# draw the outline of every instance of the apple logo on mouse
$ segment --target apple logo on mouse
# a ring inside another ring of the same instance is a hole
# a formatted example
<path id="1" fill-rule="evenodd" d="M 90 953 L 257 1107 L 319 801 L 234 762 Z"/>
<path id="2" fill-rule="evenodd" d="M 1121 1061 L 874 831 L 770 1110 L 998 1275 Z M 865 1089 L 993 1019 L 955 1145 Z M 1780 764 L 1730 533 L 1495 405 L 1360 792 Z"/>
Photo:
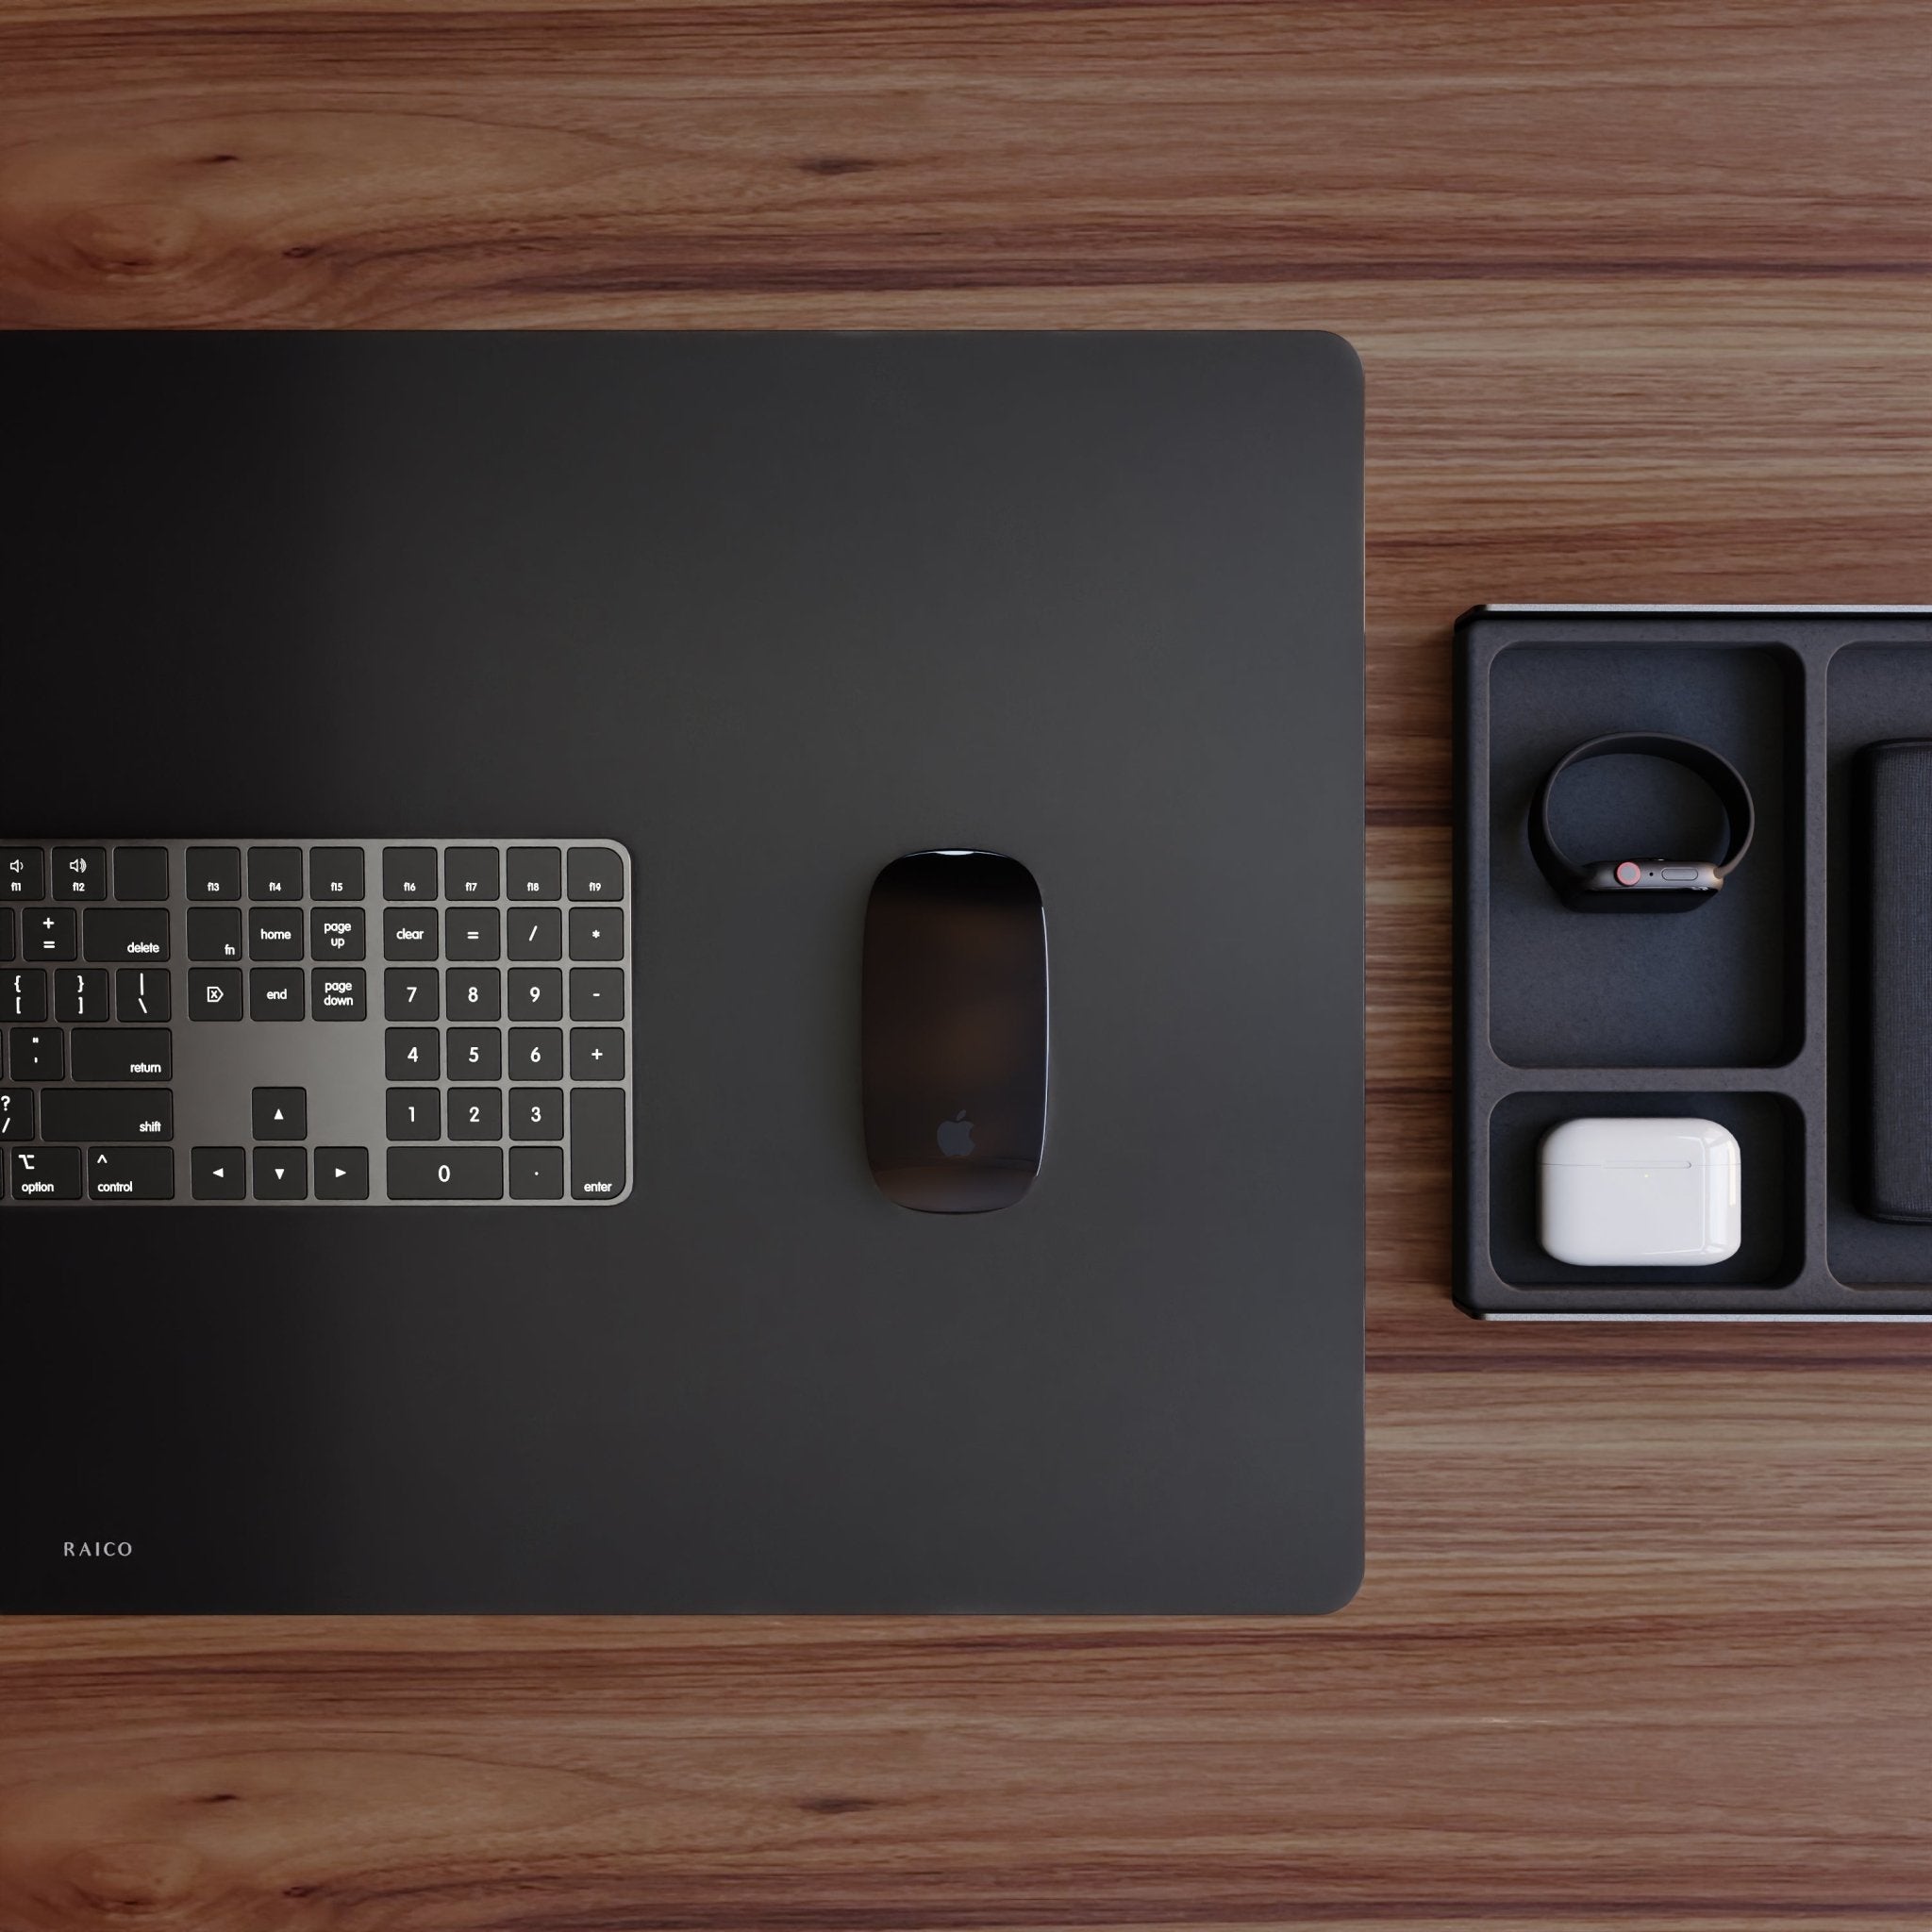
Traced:
<path id="1" fill-rule="evenodd" d="M 974 1124 L 966 1118 L 965 1108 L 961 1108 L 954 1118 L 941 1123 L 936 1133 L 941 1153 L 948 1158 L 961 1158 L 974 1152 Z"/>

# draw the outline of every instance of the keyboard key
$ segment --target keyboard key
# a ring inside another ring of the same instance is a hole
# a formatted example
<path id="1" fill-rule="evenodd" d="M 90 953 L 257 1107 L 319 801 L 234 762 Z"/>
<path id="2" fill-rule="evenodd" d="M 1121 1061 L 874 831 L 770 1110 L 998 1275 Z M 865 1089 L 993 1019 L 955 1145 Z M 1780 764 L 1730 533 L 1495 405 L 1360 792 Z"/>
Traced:
<path id="1" fill-rule="evenodd" d="M 437 897 L 437 855 L 432 847 L 388 847 L 382 852 L 383 895 L 389 901 L 434 901 Z"/>
<path id="2" fill-rule="evenodd" d="M 35 1110 L 33 1090 L 22 1088 L 0 1088 L 0 1141 L 21 1141 L 34 1139 Z"/>
<path id="3" fill-rule="evenodd" d="M 191 1182 L 192 1198 L 196 1200 L 243 1200 L 248 1192 L 245 1151 L 239 1147 L 195 1147 L 191 1152 Z"/>
<path id="4" fill-rule="evenodd" d="M 451 1089 L 448 1093 L 448 1134 L 453 1141 L 497 1141 L 503 1138 L 502 1091 L 499 1088 L 468 1087 Z"/>
<path id="5" fill-rule="evenodd" d="M 516 1147 L 511 1150 L 509 1158 L 510 1196 L 513 1200 L 555 1201 L 563 1198 L 563 1158 L 561 1149 L 555 1147 Z"/>
<path id="6" fill-rule="evenodd" d="M 173 1094 L 165 1090 L 47 1088 L 42 1093 L 42 1139 L 48 1141 L 85 1143 L 106 1142 L 133 1143 L 171 1141 L 174 1137 Z"/>
<path id="7" fill-rule="evenodd" d="M 435 969 L 418 970 L 392 968 L 384 973 L 385 1019 L 392 1021 L 435 1021 L 440 1015 L 441 976 Z"/>
<path id="8" fill-rule="evenodd" d="M 624 866 L 620 855 L 608 847 L 571 847 L 568 858 L 569 896 L 574 901 L 619 901 L 624 894 Z"/>
<path id="9" fill-rule="evenodd" d="M 559 1088 L 517 1088 L 511 1090 L 509 1108 L 509 1137 L 514 1141 L 559 1141 L 563 1137 L 563 1093 Z"/>
<path id="10" fill-rule="evenodd" d="M 192 901 L 233 901 L 241 898 L 242 863 L 240 848 L 190 847 L 186 860 L 186 895 Z"/>
<path id="11" fill-rule="evenodd" d="M 524 969 L 511 971 L 508 977 L 509 1000 L 509 1017 L 513 1020 L 555 1021 L 562 1019 L 562 972 L 558 969 Z"/>
<path id="12" fill-rule="evenodd" d="M 237 968 L 192 969 L 189 975 L 189 1019 L 197 1022 L 208 1021 L 238 1022 L 242 1018 L 242 973 Z"/>
<path id="13" fill-rule="evenodd" d="M 570 973 L 570 1015 L 573 1021 L 616 1022 L 624 1020 L 625 975 L 621 969 L 604 968 L 574 969 Z"/>
<path id="14" fill-rule="evenodd" d="M 411 960 L 433 959 L 438 957 L 438 913 L 433 906 L 391 906 L 384 909 L 384 958 L 391 960 Z"/>
<path id="15" fill-rule="evenodd" d="M 316 1149 L 314 1182 L 316 1199 L 328 1201 L 365 1201 L 370 1197 L 369 1150 L 359 1147 L 325 1147 Z"/>
<path id="16" fill-rule="evenodd" d="M 88 908 L 83 919 L 85 958 L 92 962 L 157 962 L 168 958 L 170 951 L 170 925 L 167 908 L 142 909 L 116 908 Z"/>
<path id="17" fill-rule="evenodd" d="M 10 1155 L 13 1197 L 18 1201 L 78 1201 L 81 1197 L 81 1155 L 79 1147 L 56 1147 L 29 1148 L 14 1147 Z"/>
<path id="18" fill-rule="evenodd" d="M 495 907 L 461 908 L 451 907 L 444 915 L 444 954 L 447 958 L 458 960 L 492 960 L 501 957 L 500 912 Z"/>
<path id="19" fill-rule="evenodd" d="M 44 970 L 34 968 L 16 968 L 0 974 L 0 1021 L 17 1021 L 38 1023 L 45 1020 L 48 1012 L 47 975 Z"/>
<path id="20" fill-rule="evenodd" d="M 58 1028 L 31 1028 L 15 1026 L 9 1034 L 10 1073 L 15 1081 L 57 1081 L 65 1077 L 65 1036 Z"/>
<path id="21" fill-rule="evenodd" d="M 105 847 L 56 847 L 53 852 L 52 885 L 51 897 L 59 900 L 101 900 L 107 896 L 108 856 Z"/>
<path id="22" fill-rule="evenodd" d="M 435 1081 L 441 1077 L 441 1032 L 435 1027 L 391 1027 L 385 1034 L 385 1076 L 391 1082 Z"/>
<path id="23" fill-rule="evenodd" d="M 624 958 L 624 910 L 620 906 L 608 907 L 573 907 L 570 912 L 569 931 L 570 958 L 574 960 L 616 960 Z"/>
<path id="24" fill-rule="evenodd" d="M 247 856 L 248 892 L 251 900 L 294 901 L 302 898 L 303 857 L 300 847 L 250 847 Z"/>
<path id="25" fill-rule="evenodd" d="M 114 851 L 114 897 L 139 900 L 168 897 L 168 848 L 164 846 L 115 846 Z"/>
<path id="26" fill-rule="evenodd" d="M 563 1048 L 561 1028 L 513 1028 L 510 1035 L 510 1079 L 525 1081 L 560 1081 L 563 1076 Z"/>
<path id="27" fill-rule="evenodd" d="M 234 908 L 192 908 L 187 914 L 187 948 L 189 959 L 198 961 L 238 961 L 242 956 L 242 922 L 241 910 Z"/>
<path id="28" fill-rule="evenodd" d="M 256 1087 L 251 1094 L 251 1112 L 253 1138 L 259 1141 L 298 1141 L 307 1139 L 307 1091 L 298 1087 Z"/>
<path id="29" fill-rule="evenodd" d="M 625 1045 L 622 1031 L 584 1027 L 572 1030 L 570 1041 L 570 1068 L 572 1080 L 595 1082 L 617 1081 L 624 1077 Z"/>
<path id="30" fill-rule="evenodd" d="M 171 1018 L 171 976 L 166 969 L 124 967 L 116 973 L 117 1017 L 124 1023 L 142 1023 L 164 1022 Z"/>
<path id="31" fill-rule="evenodd" d="M 10 963 L 17 958 L 17 926 L 15 909 L 9 905 L 0 905 L 0 963 Z"/>
<path id="32" fill-rule="evenodd" d="M 502 1079 L 503 1034 L 498 1027 L 456 1027 L 449 1028 L 447 1041 L 448 1078 L 453 1081 L 495 1081 Z"/>
<path id="33" fill-rule="evenodd" d="M 494 901 L 501 897 L 499 855 L 493 847 L 452 847 L 446 849 L 443 861 L 444 882 L 443 898 L 452 903 Z"/>
<path id="34" fill-rule="evenodd" d="M 71 908 L 57 907 L 36 909 L 22 922 L 21 956 L 26 960 L 67 961 L 77 958 L 76 912 Z"/>
<path id="35" fill-rule="evenodd" d="M 391 1088 L 385 1095 L 386 1136 L 391 1141 L 434 1141 L 441 1137 L 441 1092 L 435 1088 Z"/>
<path id="36" fill-rule="evenodd" d="M 366 974 L 361 967 L 318 967 L 313 970 L 313 1016 L 316 1020 L 359 1022 L 368 1018 Z"/>
<path id="37" fill-rule="evenodd" d="M 44 874 L 43 857 L 39 847 L 25 846 L 0 846 L 0 897 L 8 901 L 39 899 L 44 896 Z"/>
<path id="38" fill-rule="evenodd" d="M 447 969 L 445 976 L 445 1001 L 447 1016 L 452 1021 L 496 1021 L 501 1019 L 501 971 L 493 967 Z"/>
<path id="39" fill-rule="evenodd" d="M 304 935 L 302 915 L 298 907 L 250 907 L 248 938 L 249 957 L 254 961 L 299 961 L 304 956 Z"/>
<path id="40" fill-rule="evenodd" d="M 249 976 L 250 1018 L 258 1022 L 300 1021 L 305 1017 L 306 974 L 300 967 L 258 968 L 251 969 Z"/>
<path id="41" fill-rule="evenodd" d="M 82 1028 L 75 1030 L 72 1037 L 73 1077 L 79 1082 L 166 1082 L 172 1079 L 172 1034 L 167 1028 Z"/>
<path id="42" fill-rule="evenodd" d="M 514 960 L 558 960 L 562 954 L 561 913 L 558 908 L 539 906 L 524 908 L 512 908 L 508 915 L 507 929 L 508 957 Z"/>
<path id="43" fill-rule="evenodd" d="M 531 901 L 555 901 L 560 899 L 562 891 L 562 859 L 560 848 L 517 846 L 509 848 L 508 863 L 508 896 L 511 900 Z"/>
<path id="44" fill-rule="evenodd" d="M 105 1023 L 111 1017 L 108 1008 L 108 975 L 105 967 L 59 968 L 54 974 L 56 1021 L 69 1024 L 89 1022 Z"/>
<path id="45" fill-rule="evenodd" d="M 391 1147 L 387 1154 L 389 1195 L 394 1200 L 501 1200 L 504 1194 L 502 1149 L 482 1146 L 448 1147 Z"/>
<path id="46" fill-rule="evenodd" d="M 114 894 L 117 899 L 133 902 L 165 901 L 169 896 L 169 874 L 168 853 L 163 846 L 124 846 L 116 848 L 113 858 Z"/>
<path id="47" fill-rule="evenodd" d="M 302 1201 L 308 1198 L 308 1158 L 306 1151 L 300 1148 L 258 1147 L 254 1153 L 254 1194 L 258 1201 Z"/>
<path id="48" fill-rule="evenodd" d="M 158 1146 L 90 1148 L 87 1155 L 86 1169 L 90 1196 L 96 1200 L 170 1200 L 175 1197 L 173 1149 Z"/>
<path id="49" fill-rule="evenodd" d="M 626 1183 L 624 1094 L 614 1090 L 574 1091 L 570 1097 L 570 1144 L 572 1192 L 578 1199 L 613 1198 L 623 1192 Z"/>
<path id="50" fill-rule="evenodd" d="M 366 914 L 362 907 L 345 906 L 316 906 L 310 912 L 310 952 L 313 958 L 324 960 L 360 961 L 366 957 Z"/>
<path id="51" fill-rule="evenodd" d="M 317 902 L 356 902 L 365 898 L 364 856 L 359 847 L 316 847 L 309 855 L 310 898 Z M 318 1173 L 318 1194 L 321 1177 Z"/>

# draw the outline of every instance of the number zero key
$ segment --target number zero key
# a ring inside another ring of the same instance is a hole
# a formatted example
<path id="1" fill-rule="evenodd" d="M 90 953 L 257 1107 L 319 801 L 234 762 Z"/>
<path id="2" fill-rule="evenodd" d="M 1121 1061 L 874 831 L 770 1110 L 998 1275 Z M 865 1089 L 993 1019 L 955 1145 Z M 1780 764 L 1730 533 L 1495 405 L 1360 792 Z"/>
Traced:
<path id="1" fill-rule="evenodd" d="M 497 1201 L 504 1196 L 504 1163 L 500 1146 L 392 1146 L 387 1152 L 389 1197 L 392 1200 L 414 1201 L 455 1200 Z"/>

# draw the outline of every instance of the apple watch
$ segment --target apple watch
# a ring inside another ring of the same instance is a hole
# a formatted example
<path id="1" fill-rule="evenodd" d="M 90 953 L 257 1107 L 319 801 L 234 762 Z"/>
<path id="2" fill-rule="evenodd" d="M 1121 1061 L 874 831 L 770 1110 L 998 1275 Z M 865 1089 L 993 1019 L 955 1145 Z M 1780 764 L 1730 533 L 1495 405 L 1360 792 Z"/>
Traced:
<path id="1" fill-rule="evenodd" d="M 1713 900 L 1749 850 L 1756 817 L 1750 791 L 1737 770 L 1717 752 L 1693 741 L 1664 733 L 1618 733 L 1589 740 L 1567 754 L 1543 777 L 1532 802 L 1528 824 L 1529 842 L 1539 867 L 1568 908 L 1581 911 L 1672 912 L 1692 910 Z M 1703 781 L 1719 800 L 1728 823 L 1728 844 L 1721 858 L 1624 858 L 1575 862 L 1561 851 L 1551 828 L 1551 800 L 1558 781 L 1574 765 L 1597 758 L 1625 754 L 1657 757 L 1683 767 Z"/>

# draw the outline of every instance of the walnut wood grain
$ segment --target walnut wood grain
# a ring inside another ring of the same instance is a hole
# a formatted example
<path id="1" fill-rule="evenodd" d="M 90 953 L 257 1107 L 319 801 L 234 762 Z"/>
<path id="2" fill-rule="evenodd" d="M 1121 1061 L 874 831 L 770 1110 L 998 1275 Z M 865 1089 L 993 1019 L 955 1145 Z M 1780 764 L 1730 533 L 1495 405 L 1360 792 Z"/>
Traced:
<path id="1" fill-rule="evenodd" d="M 0 322 L 9 325 L 1307 325 L 1342 329 L 1364 353 L 1370 394 L 1370 1569 L 1356 1606 L 1317 1624 L 16 1621 L 0 1628 L 0 1932 L 135 1925 L 209 1932 L 1110 1927 L 1854 1932 L 1932 1924 L 1932 1334 L 1902 1327 L 1494 1328 L 1448 1306 L 1448 624 L 1479 599 L 1932 600 L 1932 8 L 1889 5 L 1024 0 L 691 0 L 679 5 L 9 0 L 0 11 Z"/>

